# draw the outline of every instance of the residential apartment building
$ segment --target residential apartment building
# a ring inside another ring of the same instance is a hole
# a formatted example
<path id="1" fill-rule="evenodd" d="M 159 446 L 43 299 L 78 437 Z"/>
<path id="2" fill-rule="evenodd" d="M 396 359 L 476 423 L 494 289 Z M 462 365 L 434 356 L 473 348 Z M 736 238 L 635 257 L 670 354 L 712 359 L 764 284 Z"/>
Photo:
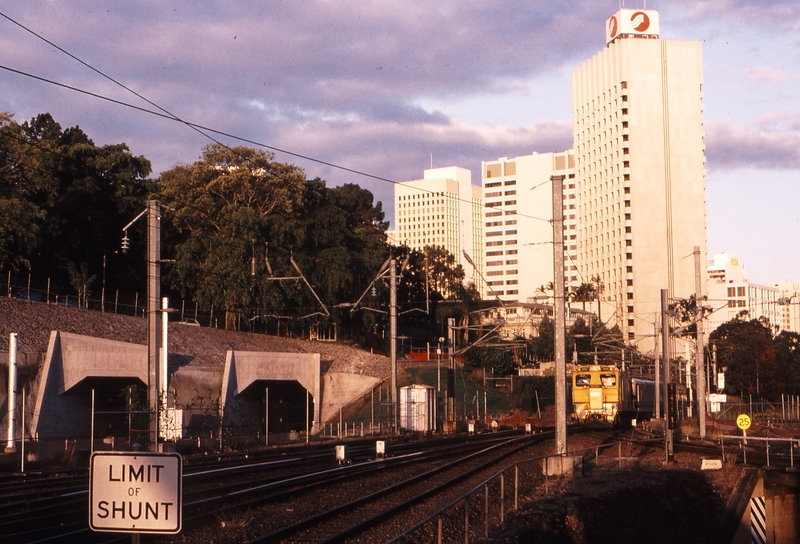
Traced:
<path id="1" fill-rule="evenodd" d="M 703 263 L 706 255 L 705 174 L 702 87 L 702 54 L 700 42 L 660 40 L 657 11 L 621 9 L 606 21 L 607 47 L 573 72 L 572 91 L 575 167 L 577 271 L 581 278 L 599 277 L 604 285 L 603 300 L 613 308 L 616 321 L 627 338 L 645 352 L 652 350 L 654 325 L 660 313 L 660 291 L 667 288 L 672 297 L 687 297 L 695 293 L 694 246 L 699 246 Z"/>
<path id="2" fill-rule="evenodd" d="M 483 264 L 482 255 L 482 210 L 481 187 L 472 185 L 470 170 L 458 167 L 447 167 L 424 170 L 423 179 L 397 183 L 394 187 L 395 228 L 388 233 L 391 240 L 398 245 L 404 245 L 420 251 L 427 246 L 441 246 L 452 254 L 465 269 L 465 282 L 479 281 L 480 274 L 476 274 L 475 268 L 480 270 Z M 465 252 L 472 260 L 475 266 L 464 256 Z"/>
<path id="3" fill-rule="evenodd" d="M 484 278 L 480 285 L 483 297 L 511 301 L 530 302 L 547 300 L 547 293 L 540 288 L 554 281 L 552 209 L 553 195 L 551 176 L 564 175 L 564 202 L 565 275 L 570 285 L 580 284 L 575 257 L 576 249 L 574 155 L 571 150 L 559 153 L 534 153 L 527 155 L 482 162 L 483 211 L 484 245 Z"/>
<path id="4" fill-rule="evenodd" d="M 800 333 L 800 286 L 795 282 L 774 282 L 773 287 L 777 289 L 779 293 L 778 306 L 778 320 L 779 330 Z"/>
<path id="5" fill-rule="evenodd" d="M 763 286 L 751 283 L 746 279 L 744 266 L 737 257 L 724 253 L 714 254 L 713 263 L 707 267 L 708 287 L 707 295 L 709 306 L 714 310 L 707 320 L 707 331 L 712 331 L 720 325 L 741 315 L 747 320 L 762 318 L 768 319 L 770 323 L 781 325 L 781 307 L 778 302 L 782 292 L 776 287 Z"/>

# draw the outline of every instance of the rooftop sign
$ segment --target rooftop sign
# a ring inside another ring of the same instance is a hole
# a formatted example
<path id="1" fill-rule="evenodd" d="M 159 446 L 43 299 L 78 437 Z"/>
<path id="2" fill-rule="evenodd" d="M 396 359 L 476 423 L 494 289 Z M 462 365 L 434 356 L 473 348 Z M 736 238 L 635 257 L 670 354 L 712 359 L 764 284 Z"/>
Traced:
<path id="1" fill-rule="evenodd" d="M 606 21 L 606 35 L 607 43 L 609 43 L 618 37 L 650 37 L 657 38 L 659 33 L 659 11 L 648 10 L 620 9 Z"/>

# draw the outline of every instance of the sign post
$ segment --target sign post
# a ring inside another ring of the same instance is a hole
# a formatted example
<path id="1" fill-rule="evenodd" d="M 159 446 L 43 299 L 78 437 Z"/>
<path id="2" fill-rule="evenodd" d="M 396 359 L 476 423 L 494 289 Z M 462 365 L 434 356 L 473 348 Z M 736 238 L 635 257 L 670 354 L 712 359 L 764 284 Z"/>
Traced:
<path id="1" fill-rule="evenodd" d="M 751 417 L 747 414 L 741 414 L 736 418 L 737 427 L 742 430 L 743 434 L 743 445 L 745 448 L 747 444 L 746 437 L 746 431 L 750 428 L 751 424 Z M 746 449 L 743 448 L 744 462 L 746 465 Z"/>
<path id="2" fill-rule="evenodd" d="M 89 526 L 93 531 L 134 533 L 173 534 L 180 532 L 182 525 L 182 459 L 178 453 L 138 453 L 97 452 L 92 454 L 90 465 L 89 514 Z"/>

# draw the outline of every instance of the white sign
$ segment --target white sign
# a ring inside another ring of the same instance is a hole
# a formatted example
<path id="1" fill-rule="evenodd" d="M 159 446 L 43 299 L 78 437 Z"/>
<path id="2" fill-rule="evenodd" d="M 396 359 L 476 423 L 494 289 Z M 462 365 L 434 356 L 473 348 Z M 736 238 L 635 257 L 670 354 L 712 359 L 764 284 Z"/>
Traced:
<path id="1" fill-rule="evenodd" d="M 180 532 L 182 521 L 182 460 L 180 454 L 99 452 L 92 454 L 90 464 L 89 525 L 92 530 L 114 532 L 174 534 Z"/>
<path id="2" fill-rule="evenodd" d="M 620 35 L 627 36 L 648 36 L 653 38 L 657 38 L 659 33 L 659 12 L 654 10 L 619 9 L 616 13 L 606 20 L 606 32 L 607 44 Z"/>
<path id="3" fill-rule="evenodd" d="M 726 401 L 726 395 L 724 394 L 718 394 L 712 393 L 710 394 L 709 395 L 709 401 L 712 403 L 725 403 Z"/>

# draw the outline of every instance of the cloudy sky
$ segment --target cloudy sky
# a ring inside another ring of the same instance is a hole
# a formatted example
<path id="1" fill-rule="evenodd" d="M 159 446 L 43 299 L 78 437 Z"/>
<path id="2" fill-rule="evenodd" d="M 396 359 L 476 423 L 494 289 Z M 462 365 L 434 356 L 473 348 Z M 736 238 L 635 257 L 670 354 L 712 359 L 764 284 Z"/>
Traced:
<path id="1" fill-rule="evenodd" d="M 155 107 L 62 52 L 60 48 L 179 118 L 234 136 L 350 169 L 343 170 L 277 151 L 276 160 L 303 165 L 308 176 L 325 178 L 331 186 L 351 181 L 371 190 L 378 200 L 391 204 L 392 187 L 390 182 L 421 178 L 425 168 L 456 165 L 472 169 L 474 183 L 479 183 L 480 160 L 567 149 L 572 145 L 570 73 L 604 46 L 604 20 L 620 7 L 644 8 L 644 0 L 478 0 L 398 1 L 298 0 L 230 1 L 118 0 L 0 1 L 0 111 L 11 111 L 19 122 L 48 111 L 64 127 L 79 125 L 99 145 L 126 142 L 134 153 L 152 160 L 155 175 L 177 164 L 194 162 L 209 139 L 184 125 L 11 72 L 9 68 L 151 110 Z M 650 0 L 646 8 L 659 10 L 661 38 L 703 41 L 707 172 L 708 254 L 725 251 L 743 260 L 749 280 L 764 284 L 783 280 L 800 281 L 800 5 L 796 0 Z M 242 143 L 229 136 L 214 136 L 229 145 Z"/>

